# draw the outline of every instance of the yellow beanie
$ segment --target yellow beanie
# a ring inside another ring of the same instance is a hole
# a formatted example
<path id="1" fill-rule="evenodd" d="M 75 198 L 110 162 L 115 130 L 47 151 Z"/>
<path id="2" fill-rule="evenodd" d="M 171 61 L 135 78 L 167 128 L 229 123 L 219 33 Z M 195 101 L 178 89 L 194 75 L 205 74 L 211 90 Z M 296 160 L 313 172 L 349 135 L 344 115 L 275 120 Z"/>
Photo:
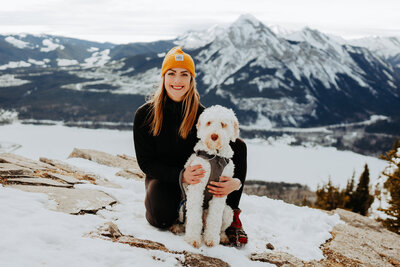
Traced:
<path id="1" fill-rule="evenodd" d="M 194 78 L 195 76 L 195 67 L 194 62 L 192 58 L 189 54 L 184 53 L 181 46 L 176 46 L 169 51 L 165 57 L 163 61 L 161 72 L 161 76 L 163 76 L 167 71 L 168 70 L 172 68 L 184 68 L 188 70 Z"/>

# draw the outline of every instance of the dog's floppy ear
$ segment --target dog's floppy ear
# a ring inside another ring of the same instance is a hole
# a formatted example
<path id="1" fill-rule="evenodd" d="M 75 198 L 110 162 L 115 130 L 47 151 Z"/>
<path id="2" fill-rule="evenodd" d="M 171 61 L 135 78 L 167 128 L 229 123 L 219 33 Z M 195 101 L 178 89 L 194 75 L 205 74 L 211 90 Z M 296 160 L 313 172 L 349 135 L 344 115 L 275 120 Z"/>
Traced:
<path id="1" fill-rule="evenodd" d="M 238 121 L 236 118 L 233 122 L 233 128 L 234 132 L 232 137 L 231 140 L 233 142 L 237 141 L 236 140 L 239 136 L 239 126 Z"/>
<path id="2" fill-rule="evenodd" d="M 198 121 L 196 125 L 196 129 L 198 130 L 200 126 L 201 122 L 200 124 L 200 119 L 198 119 Z"/>

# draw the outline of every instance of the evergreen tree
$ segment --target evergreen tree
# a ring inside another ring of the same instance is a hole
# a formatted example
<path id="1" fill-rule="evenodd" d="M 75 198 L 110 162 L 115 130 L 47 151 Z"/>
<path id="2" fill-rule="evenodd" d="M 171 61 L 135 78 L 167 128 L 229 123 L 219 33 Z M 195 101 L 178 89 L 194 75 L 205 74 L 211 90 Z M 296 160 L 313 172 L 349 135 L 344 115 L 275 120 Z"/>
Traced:
<path id="1" fill-rule="evenodd" d="M 363 173 L 361 174 L 360 179 L 355 192 L 352 194 L 351 201 L 350 205 L 352 206 L 352 211 L 358 213 L 362 215 L 367 215 L 368 210 L 372 203 L 374 198 L 373 197 L 369 192 L 369 169 L 367 164 L 365 164 Z"/>
<path id="2" fill-rule="evenodd" d="M 315 205 L 315 207 L 326 210 L 331 210 L 335 209 L 339 207 L 340 199 L 340 193 L 338 187 L 333 186 L 330 178 L 327 184 L 322 186 L 320 189 L 319 185 L 316 192 L 317 199 Z"/>
<path id="3" fill-rule="evenodd" d="M 302 206 L 311 206 L 312 203 L 309 201 L 306 195 L 304 195 L 301 205 Z"/>
<path id="4" fill-rule="evenodd" d="M 390 195 L 390 199 L 387 204 L 391 205 L 386 209 L 382 209 L 388 216 L 388 218 L 382 221 L 385 227 L 394 232 L 400 234 L 400 140 L 396 139 L 391 150 L 384 155 L 381 155 L 381 158 L 389 162 L 389 166 L 385 169 L 383 173 L 387 178 L 386 182 L 384 183 L 384 187 Z"/>
<path id="5" fill-rule="evenodd" d="M 343 198 L 343 208 L 345 209 L 352 210 L 353 208 L 351 202 L 354 191 L 354 187 L 355 179 L 354 181 L 355 175 L 355 173 L 354 170 L 352 176 L 350 180 L 348 180 L 346 188 L 343 192 L 342 190 Z"/>

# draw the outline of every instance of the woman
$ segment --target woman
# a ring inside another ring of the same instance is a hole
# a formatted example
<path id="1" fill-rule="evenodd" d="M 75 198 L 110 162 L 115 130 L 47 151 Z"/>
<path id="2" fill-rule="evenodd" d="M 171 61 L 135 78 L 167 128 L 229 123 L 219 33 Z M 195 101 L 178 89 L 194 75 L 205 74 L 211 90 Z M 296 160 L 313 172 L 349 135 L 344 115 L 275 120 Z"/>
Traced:
<path id="1" fill-rule="evenodd" d="M 134 121 L 134 145 L 139 166 L 146 175 L 145 183 L 146 191 L 145 205 L 146 209 L 146 218 L 151 225 L 164 229 L 168 228 L 175 223 L 178 216 L 178 210 L 182 194 L 179 183 L 180 174 L 183 183 L 196 184 L 204 177 L 204 171 L 200 165 L 191 166 L 185 169 L 183 167 L 189 156 L 193 153 L 193 149 L 198 140 L 196 136 L 196 124 L 199 116 L 204 109 L 200 102 L 195 81 L 195 66 L 191 56 L 183 52 L 181 47 L 175 47 L 166 54 L 163 62 L 161 72 L 161 84 L 150 100 L 136 111 Z M 234 152 L 233 161 L 235 165 L 234 177 L 220 177 L 220 181 L 209 186 L 210 193 L 217 197 L 222 197 L 228 195 L 226 203 L 234 209 L 234 219 L 232 224 L 226 231 L 232 245 L 242 245 L 247 243 L 247 236 L 242 227 L 239 217 L 240 211 L 238 207 L 246 174 L 246 145 L 240 138 L 230 144 Z"/>

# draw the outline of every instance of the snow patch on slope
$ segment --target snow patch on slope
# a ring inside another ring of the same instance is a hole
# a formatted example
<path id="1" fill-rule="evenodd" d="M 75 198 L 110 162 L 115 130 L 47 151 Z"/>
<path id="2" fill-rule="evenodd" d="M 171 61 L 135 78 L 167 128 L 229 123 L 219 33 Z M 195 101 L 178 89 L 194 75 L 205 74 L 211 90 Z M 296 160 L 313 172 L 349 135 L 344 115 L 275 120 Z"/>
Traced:
<path id="1" fill-rule="evenodd" d="M 83 67 L 88 68 L 94 67 L 97 66 L 102 66 L 106 64 L 110 59 L 109 53 L 110 55 L 110 49 L 106 49 L 102 51 L 99 52 L 98 50 L 100 50 L 98 48 L 94 48 L 92 47 L 90 52 L 94 52 L 90 58 L 85 59 L 85 63 L 81 64 Z"/>
<path id="2" fill-rule="evenodd" d="M 9 36 L 5 38 L 5 42 L 6 41 L 16 47 L 20 49 L 29 48 L 30 43 L 28 42 L 23 41 L 15 38 L 16 37 L 10 36 Z"/>
<path id="3" fill-rule="evenodd" d="M 0 66 L 0 70 L 4 70 L 9 68 L 13 68 L 30 67 L 31 65 L 31 64 L 27 62 L 23 61 L 11 61 L 7 64 L 3 65 Z"/>
<path id="4" fill-rule="evenodd" d="M 123 75 L 126 73 L 133 72 L 133 67 L 123 71 L 119 70 L 124 66 L 123 60 L 110 62 L 109 63 L 94 69 L 87 69 L 71 70 L 70 73 L 82 78 L 88 79 L 92 79 L 92 81 L 63 85 L 62 88 L 81 91 L 81 90 L 95 92 L 108 92 L 118 94 L 130 94 L 149 95 L 155 91 L 160 81 L 160 68 L 153 68 L 146 71 L 131 75 Z M 116 87 L 117 89 L 103 90 L 90 88 L 89 90 L 84 87 L 91 85 L 100 84 L 105 86 L 110 85 L 110 87 Z"/>
<path id="5" fill-rule="evenodd" d="M 14 76 L 16 75 L 10 74 L 3 74 L 5 75 L 0 75 L 0 87 L 6 87 L 19 86 L 28 83 L 30 83 L 30 81 L 19 79 Z"/>
<path id="6" fill-rule="evenodd" d="M 59 49 L 61 50 L 65 48 L 63 45 L 52 42 L 54 41 L 50 39 L 46 39 L 42 41 L 42 43 L 44 47 L 41 47 L 40 51 L 43 52 L 48 52 L 53 51 Z"/>
<path id="7" fill-rule="evenodd" d="M 66 59 L 57 59 L 57 65 L 63 67 L 63 66 L 67 66 L 76 65 L 80 63 L 76 60 Z"/>
<path id="8" fill-rule="evenodd" d="M 357 46 L 364 47 L 372 51 L 385 58 L 388 58 L 400 54 L 400 38 L 398 37 L 382 37 L 376 36 L 374 37 L 367 37 L 355 39 L 346 40 L 346 43 L 352 45 Z"/>

